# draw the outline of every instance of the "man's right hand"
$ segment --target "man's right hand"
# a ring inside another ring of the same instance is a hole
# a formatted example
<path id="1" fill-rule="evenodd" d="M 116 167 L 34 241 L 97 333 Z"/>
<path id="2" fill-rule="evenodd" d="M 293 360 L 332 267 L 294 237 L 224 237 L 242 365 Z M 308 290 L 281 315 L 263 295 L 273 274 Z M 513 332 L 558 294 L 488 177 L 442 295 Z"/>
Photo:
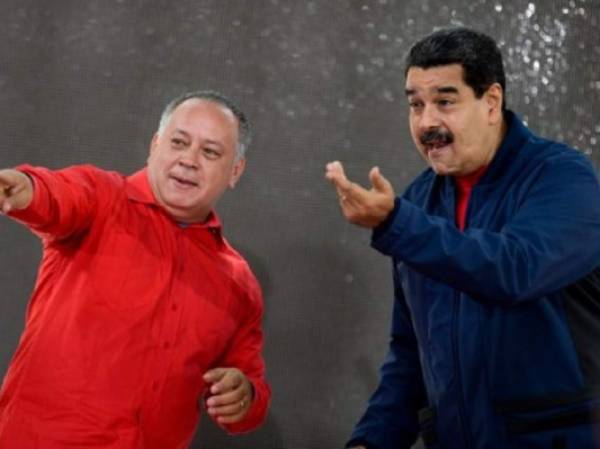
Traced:
<path id="1" fill-rule="evenodd" d="M 374 228 L 383 222 L 394 208 L 395 204 L 395 194 L 391 183 L 382 175 L 377 167 L 373 167 L 369 173 L 372 188 L 368 190 L 356 183 L 350 181 L 346 176 L 342 164 L 338 161 L 327 163 L 325 176 L 335 187 L 339 197 L 340 206 L 346 219 L 352 223 L 367 228 Z"/>
<path id="2" fill-rule="evenodd" d="M 5 214 L 13 210 L 26 208 L 31 203 L 33 196 L 33 184 L 29 176 L 19 171 L 11 169 L 0 170 L 0 210 Z"/>

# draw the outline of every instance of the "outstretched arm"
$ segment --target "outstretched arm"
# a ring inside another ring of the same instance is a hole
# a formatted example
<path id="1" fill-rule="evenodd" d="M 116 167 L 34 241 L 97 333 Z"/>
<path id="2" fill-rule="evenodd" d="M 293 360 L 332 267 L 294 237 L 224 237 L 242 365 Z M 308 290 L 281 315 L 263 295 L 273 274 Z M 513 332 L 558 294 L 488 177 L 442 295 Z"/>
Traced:
<path id="1" fill-rule="evenodd" d="M 16 220 L 26 225 L 37 235 L 47 240 L 63 240 L 88 228 L 99 209 L 107 206 L 99 204 L 99 192 L 104 192 L 101 196 L 108 202 L 112 196 L 106 192 L 115 192 L 122 179 L 116 174 L 103 171 L 89 165 L 75 166 L 59 170 L 51 170 L 41 167 L 23 165 L 14 170 L 0 170 L 0 210 Z"/>

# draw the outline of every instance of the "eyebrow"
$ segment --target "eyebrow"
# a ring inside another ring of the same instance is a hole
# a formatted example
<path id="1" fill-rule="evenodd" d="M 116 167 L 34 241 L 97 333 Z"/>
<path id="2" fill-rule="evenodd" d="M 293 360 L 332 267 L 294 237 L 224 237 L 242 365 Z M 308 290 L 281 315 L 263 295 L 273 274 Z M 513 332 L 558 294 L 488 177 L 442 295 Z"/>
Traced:
<path id="1" fill-rule="evenodd" d="M 444 86 L 440 87 L 437 87 L 433 89 L 434 92 L 440 94 L 448 94 L 446 93 L 454 94 L 458 94 L 458 90 L 456 87 L 452 86 Z M 414 95 L 417 93 L 416 89 L 405 89 L 405 95 L 408 96 Z"/>
<path id="2" fill-rule="evenodd" d="M 191 136 L 186 131 L 179 128 L 175 128 L 173 131 L 174 134 L 177 133 L 183 134 L 184 136 L 189 138 Z"/>
<path id="3" fill-rule="evenodd" d="M 443 87 L 438 88 L 435 90 L 439 93 L 453 93 L 458 94 L 458 90 L 456 87 L 452 86 L 445 86 Z"/>
<path id="4" fill-rule="evenodd" d="M 205 143 L 210 145 L 214 145 L 218 147 L 220 149 L 224 148 L 224 145 L 222 144 L 218 141 L 210 140 L 211 139 L 206 139 Z"/>
<path id="5" fill-rule="evenodd" d="M 215 140 L 209 139 L 205 139 L 205 143 L 210 145 L 214 145 L 220 148 L 223 148 L 224 146 L 225 145 L 220 142 Z M 183 134 L 187 138 L 191 139 L 191 135 L 186 131 L 182 129 L 178 128 L 174 128 L 174 133 L 179 133 Z"/>

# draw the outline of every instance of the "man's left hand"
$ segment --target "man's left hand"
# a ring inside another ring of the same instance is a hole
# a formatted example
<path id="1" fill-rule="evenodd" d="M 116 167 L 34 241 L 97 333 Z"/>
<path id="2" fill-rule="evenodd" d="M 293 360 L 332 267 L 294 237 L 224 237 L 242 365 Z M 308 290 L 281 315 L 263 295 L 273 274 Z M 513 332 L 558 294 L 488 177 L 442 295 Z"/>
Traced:
<path id="1" fill-rule="evenodd" d="M 209 390 L 209 396 L 206 402 L 207 412 L 221 424 L 229 424 L 241 421 L 249 410 L 253 397 L 253 389 L 252 385 L 246 376 L 238 368 L 215 368 L 205 373 L 203 378 L 206 383 L 210 385 Z"/>
<path id="2" fill-rule="evenodd" d="M 342 164 L 336 161 L 327 164 L 325 177 L 334 184 L 338 194 L 342 211 L 347 220 L 354 224 L 368 228 L 373 228 L 383 222 L 394 208 L 395 194 L 391 183 L 382 175 L 377 167 L 372 168 L 369 174 L 369 178 L 372 185 L 371 189 L 367 190 L 358 184 L 350 181 L 345 175 Z"/>

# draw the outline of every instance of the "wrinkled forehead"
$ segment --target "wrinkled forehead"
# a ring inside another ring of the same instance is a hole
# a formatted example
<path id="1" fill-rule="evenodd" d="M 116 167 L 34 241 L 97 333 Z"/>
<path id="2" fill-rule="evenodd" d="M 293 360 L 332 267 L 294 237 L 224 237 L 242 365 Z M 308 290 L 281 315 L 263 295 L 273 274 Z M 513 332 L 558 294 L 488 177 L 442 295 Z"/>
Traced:
<path id="1" fill-rule="evenodd" d="M 238 121 L 236 116 L 226 107 L 216 102 L 203 99 L 188 99 L 176 107 L 173 111 L 165 127 L 165 131 L 168 136 L 176 133 L 189 136 L 191 138 L 198 138 L 207 139 L 220 144 L 225 147 L 232 147 L 234 150 L 239 140 L 238 131 Z"/>
<path id="2" fill-rule="evenodd" d="M 464 68 L 459 64 L 449 64 L 424 68 L 415 66 L 411 67 L 407 72 L 405 86 L 405 92 L 408 96 L 412 95 L 430 93 L 456 93 L 467 87 L 464 78 Z"/>
<path id="3" fill-rule="evenodd" d="M 191 129 L 198 129 L 209 130 L 213 133 L 222 134 L 232 134 L 236 139 L 238 132 L 238 120 L 231 110 L 223 105 L 213 101 L 204 99 L 188 99 L 176 107 L 173 111 L 167 123 L 167 128 L 182 127 Z"/>

